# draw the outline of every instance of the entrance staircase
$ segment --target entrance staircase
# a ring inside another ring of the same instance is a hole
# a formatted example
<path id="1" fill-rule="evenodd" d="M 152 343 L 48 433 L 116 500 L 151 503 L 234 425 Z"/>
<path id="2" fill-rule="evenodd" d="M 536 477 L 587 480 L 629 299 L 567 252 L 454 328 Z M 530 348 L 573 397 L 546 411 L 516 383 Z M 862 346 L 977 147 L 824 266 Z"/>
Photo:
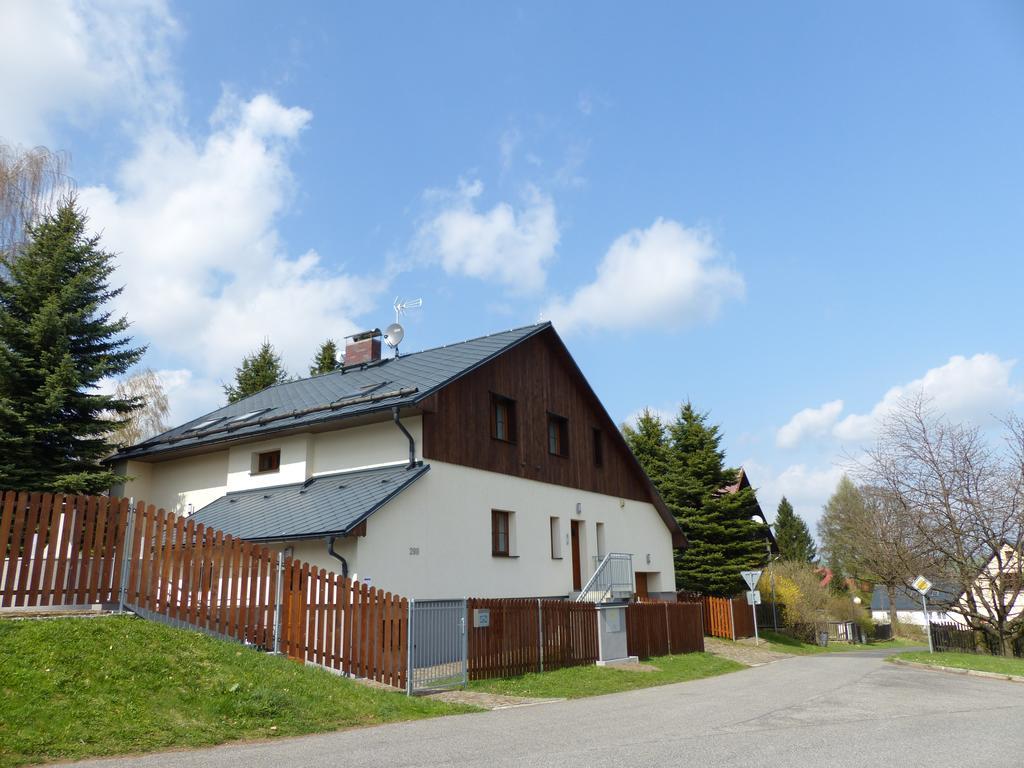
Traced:
<path id="1" fill-rule="evenodd" d="M 596 567 L 592 576 L 579 592 L 570 597 L 577 602 L 607 603 L 612 602 L 628 602 L 635 595 L 632 562 L 632 555 L 627 553 L 609 553 L 603 557 L 594 557 Z"/>

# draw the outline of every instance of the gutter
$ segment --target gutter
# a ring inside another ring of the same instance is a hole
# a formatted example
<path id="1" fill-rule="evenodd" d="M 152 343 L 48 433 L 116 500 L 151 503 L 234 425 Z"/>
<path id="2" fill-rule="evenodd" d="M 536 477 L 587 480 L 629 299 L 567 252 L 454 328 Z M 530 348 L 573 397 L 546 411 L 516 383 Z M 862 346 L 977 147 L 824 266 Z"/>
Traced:
<path id="1" fill-rule="evenodd" d="M 347 561 L 345 558 L 335 551 L 334 547 L 337 536 L 333 535 L 328 538 L 328 555 L 338 560 L 341 564 L 342 571 L 341 571 L 343 580 L 348 578 L 348 566 Z"/>
<path id="2" fill-rule="evenodd" d="M 395 406 L 392 410 L 393 414 L 393 419 L 395 424 L 407 438 L 409 443 L 409 455 L 408 468 L 416 467 L 416 460 L 415 441 L 413 437 L 401 422 L 399 415 L 399 407 Z"/>

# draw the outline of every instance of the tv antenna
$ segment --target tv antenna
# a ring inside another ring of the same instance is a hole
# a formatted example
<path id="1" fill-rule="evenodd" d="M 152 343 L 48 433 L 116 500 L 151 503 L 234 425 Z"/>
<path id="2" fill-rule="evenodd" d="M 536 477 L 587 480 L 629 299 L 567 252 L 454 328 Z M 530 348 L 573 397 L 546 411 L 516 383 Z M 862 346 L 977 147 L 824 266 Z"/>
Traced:
<path id="1" fill-rule="evenodd" d="M 400 301 L 397 296 L 393 305 L 396 315 L 396 322 L 390 325 L 384 330 L 383 337 L 386 344 L 395 351 L 395 358 L 399 356 L 398 346 L 402 341 L 404 337 L 404 329 L 400 322 L 401 316 L 405 314 L 407 310 L 421 307 L 423 302 L 421 298 L 404 301 Z"/>
<path id="2" fill-rule="evenodd" d="M 396 297 L 393 305 L 396 315 L 396 324 L 400 323 L 402 315 L 406 314 L 407 310 L 420 308 L 423 304 L 422 298 L 412 299 L 413 300 L 400 301 L 398 297 Z"/>

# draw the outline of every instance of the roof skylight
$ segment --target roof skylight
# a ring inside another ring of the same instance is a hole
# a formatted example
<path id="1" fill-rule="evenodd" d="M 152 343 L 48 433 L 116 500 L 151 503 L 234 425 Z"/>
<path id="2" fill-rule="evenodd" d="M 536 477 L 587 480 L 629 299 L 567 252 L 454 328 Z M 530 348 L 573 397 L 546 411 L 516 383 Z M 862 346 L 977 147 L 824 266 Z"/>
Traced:
<path id="1" fill-rule="evenodd" d="M 238 424 L 247 421 L 271 410 L 271 408 L 265 408 L 248 412 L 228 418 L 226 424 Z"/>
<path id="2" fill-rule="evenodd" d="M 188 428 L 185 432 L 194 432 L 203 430 L 223 420 L 223 417 L 216 417 L 218 418 L 208 419 Z"/>

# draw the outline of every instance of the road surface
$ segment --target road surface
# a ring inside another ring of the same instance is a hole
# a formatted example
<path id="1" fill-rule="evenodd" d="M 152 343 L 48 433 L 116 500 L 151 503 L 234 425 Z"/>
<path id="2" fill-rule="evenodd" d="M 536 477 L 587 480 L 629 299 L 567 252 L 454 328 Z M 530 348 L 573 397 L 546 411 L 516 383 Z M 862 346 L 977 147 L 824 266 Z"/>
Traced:
<path id="1" fill-rule="evenodd" d="M 886 663 L 882 652 L 867 651 L 791 658 L 721 677 L 613 695 L 260 743 L 226 745 L 209 749 L 89 762 L 81 765 L 153 768 L 272 768 L 346 766 L 453 766 L 481 768 L 520 766 L 579 768 L 639 766 L 772 766 L 899 766 L 999 767 L 1022 764 L 1024 752 L 1024 684 L 915 669 Z"/>

